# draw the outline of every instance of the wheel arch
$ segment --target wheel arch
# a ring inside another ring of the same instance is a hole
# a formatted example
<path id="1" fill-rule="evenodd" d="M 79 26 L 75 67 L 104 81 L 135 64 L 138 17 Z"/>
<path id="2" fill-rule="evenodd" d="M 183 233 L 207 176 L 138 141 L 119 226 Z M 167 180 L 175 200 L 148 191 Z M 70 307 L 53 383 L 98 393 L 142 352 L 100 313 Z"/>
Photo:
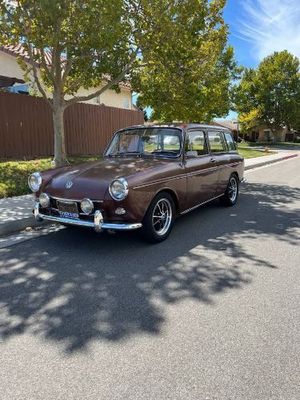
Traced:
<path id="1" fill-rule="evenodd" d="M 152 198 L 149 204 L 145 213 L 147 212 L 153 201 L 159 194 L 164 193 L 168 193 L 172 198 L 174 202 L 176 214 L 176 216 L 179 215 L 180 212 L 179 201 L 178 197 L 175 191 L 169 188 L 160 188 L 155 194 Z"/>
<path id="2" fill-rule="evenodd" d="M 239 175 L 237 171 L 233 171 L 230 175 L 230 177 L 234 175 L 235 176 L 237 177 L 238 181 L 240 181 L 240 179 Z"/>

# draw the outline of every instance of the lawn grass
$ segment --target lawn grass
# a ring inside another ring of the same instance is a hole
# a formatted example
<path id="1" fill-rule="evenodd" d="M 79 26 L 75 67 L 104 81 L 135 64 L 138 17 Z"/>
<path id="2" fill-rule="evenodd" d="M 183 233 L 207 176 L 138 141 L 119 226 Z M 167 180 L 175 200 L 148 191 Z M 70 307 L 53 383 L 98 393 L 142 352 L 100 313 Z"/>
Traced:
<path id="1" fill-rule="evenodd" d="M 300 150 L 300 141 L 299 143 L 289 142 L 278 142 L 274 143 L 266 142 L 252 142 L 242 141 L 242 142 L 238 144 L 238 146 L 244 148 L 259 147 L 278 148 L 282 147 L 283 148 L 288 147 L 286 148 L 292 147 L 299 148 Z"/>
<path id="2" fill-rule="evenodd" d="M 43 171 L 51 168 L 51 158 L 46 158 L 44 159 L 40 159 L 24 161 L 0 161 L 0 198 L 15 196 L 26 194 L 30 193 L 30 189 L 28 188 L 27 181 L 29 174 L 30 174 L 36 171 Z M 71 163 L 75 165 L 83 162 L 95 160 L 100 157 L 94 157 L 80 156 L 78 157 L 72 157 L 67 160 Z"/>
<path id="3" fill-rule="evenodd" d="M 245 159 L 250 158 L 260 157 L 273 154 L 277 153 L 275 152 L 267 152 L 256 150 L 249 148 L 240 148 L 239 146 L 238 150 L 239 154 L 245 158 Z"/>

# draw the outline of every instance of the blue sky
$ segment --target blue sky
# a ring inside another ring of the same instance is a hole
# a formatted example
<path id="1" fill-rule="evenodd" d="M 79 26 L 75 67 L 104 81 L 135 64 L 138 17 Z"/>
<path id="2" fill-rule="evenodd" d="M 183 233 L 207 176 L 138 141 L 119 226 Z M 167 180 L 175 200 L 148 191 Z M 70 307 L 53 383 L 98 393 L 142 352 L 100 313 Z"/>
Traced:
<path id="1" fill-rule="evenodd" d="M 300 0 L 227 0 L 227 4 L 224 13 L 224 18 L 229 27 L 230 33 L 229 42 L 234 47 L 236 58 L 239 64 L 249 67 L 256 67 L 263 58 L 275 51 L 280 51 L 286 49 L 300 58 Z"/>
<path id="2" fill-rule="evenodd" d="M 234 47 L 236 60 L 241 65 L 248 67 L 256 67 L 267 55 L 271 54 L 275 51 L 281 51 L 286 49 L 296 56 L 300 57 L 300 0 L 227 0 L 227 4 L 224 11 L 224 18 L 229 27 L 229 43 Z M 230 112 L 226 119 L 234 119 L 238 116 L 234 112 Z"/>

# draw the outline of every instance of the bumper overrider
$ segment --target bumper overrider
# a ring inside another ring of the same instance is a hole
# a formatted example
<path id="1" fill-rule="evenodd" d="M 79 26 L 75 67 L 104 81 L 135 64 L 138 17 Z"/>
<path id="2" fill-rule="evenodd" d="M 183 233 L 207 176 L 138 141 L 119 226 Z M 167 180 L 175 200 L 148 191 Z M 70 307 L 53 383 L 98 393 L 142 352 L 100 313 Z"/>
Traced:
<path id="1" fill-rule="evenodd" d="M 46 220 L 59 223 L 72 225 L 85 227 L 94 228 L 96 232 L 100 232 L 105 229 L 112 230 L 117 230 L 121 231 L 121 230 L 125 231 L 138 229 L 142 227 L 142 223 L 110 223 L 104 222 L 102 213 L 98 209 L 94 214 L 94 220 L 90 221 L 78 219 L 66 218 L 58 216 L 47 215 L 40 213 L 40 205 L 37 200 L 35 203 L 33 212 L 36 220 L 39 221 Z"/>

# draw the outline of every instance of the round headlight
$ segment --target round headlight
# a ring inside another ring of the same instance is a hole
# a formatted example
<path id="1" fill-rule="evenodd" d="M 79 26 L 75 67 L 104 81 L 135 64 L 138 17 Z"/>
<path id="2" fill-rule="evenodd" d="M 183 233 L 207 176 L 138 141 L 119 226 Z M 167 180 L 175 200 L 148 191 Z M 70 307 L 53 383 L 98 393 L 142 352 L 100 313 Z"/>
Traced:
<path id="1" fill-rule="evenodd" d="M 37 192 L 39 190 L 42 183 L 42 178 L 39 172 L 34 172 L 36 173 L 31 174 L 28 179 L 28 184 L 30 188 L 33 192 Z"/>
<path id="2" fill-rule="evenodd" d="M 110 194 L 113 199 L 119 201 L 124 200 L 128 194 L 129 189 L 128 188 L 128 184 L 126 180 L 127 179 L 121 178 L 115 180 L 110 184 L 109 191 Z"/>
<path id="3" fill-rule="evenodd" d="M 49 207 L 50 203 L 50 199 L 48 195 L 45 193 L 41 193 L 41 195 L 39 197 L 39 202 L 42 208 L 46 208 Z"/>
<path id="4" fill-rule="evenodd" d="M 89 199 L 86 198 L 81 201 L 80 205 L 83 212 L 84 213 L 88 215 L 91 214 L 94 209 L 94 207 L 93 202 Z"/>

